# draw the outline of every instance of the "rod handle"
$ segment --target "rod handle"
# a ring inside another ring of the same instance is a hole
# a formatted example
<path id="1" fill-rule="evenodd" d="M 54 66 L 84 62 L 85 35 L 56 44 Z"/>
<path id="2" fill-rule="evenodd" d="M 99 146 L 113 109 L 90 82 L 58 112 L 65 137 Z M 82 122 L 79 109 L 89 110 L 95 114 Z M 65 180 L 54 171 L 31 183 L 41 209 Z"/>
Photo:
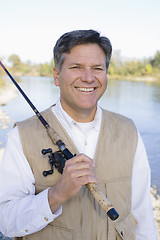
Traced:
<path id="1" fill-rule="evenodd" d="M 90 183 L 86 184 L 86 186 L 90 191 L 96 200 L 102 208 L 107 214 L 111 220 L 116 220 L 119 216 L 119 215 L 112 205 L 109 201 L 107 197 L 99 190 L 95 183 Z"/>

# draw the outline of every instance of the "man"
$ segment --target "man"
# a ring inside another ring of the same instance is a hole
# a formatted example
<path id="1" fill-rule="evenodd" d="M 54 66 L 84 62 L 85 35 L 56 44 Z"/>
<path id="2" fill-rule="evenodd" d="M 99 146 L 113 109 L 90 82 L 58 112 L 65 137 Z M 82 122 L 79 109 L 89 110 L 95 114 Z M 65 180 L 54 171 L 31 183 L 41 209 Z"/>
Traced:
<path id="1" fill-rule="evenodd" d="M 91 30 L 81 30 L 67 33 L 60 37 L 54 48 L 54 54 L 55 66 L 53 72 L 55 84 L 60 88 L 60 98 L 56 104 L 42 113 L 47 122 L 52 126 L 72 153 L 77 155 L 66 161 L 62 176 L 55 168 L 53 174 L 44 177 L 42 172 L 50 167 L 41 153 L 41 149 L 51 147 L 54 152 L 58 150 L 49 138 L 45 129 L 35 116 L 22 122 L 19 122 L 9 135 L 5 152 L 0 171 L 0 229 L 4 235 L 11 237 L 23 237 L 23 239 L 55 239 L 104 240 L 108 239 L 112 240 L 121 239 L 152 240 L 157 238 L 150 197 L 150 171 L 146 154 L 141 138 L 132 121 L 120 115 L 103 110 L 97 104 L 107 87 L 107 73 L 112 50 L 111 44 L 108 38 L 100 36 L 98 32 Z M 84 185 L 91 182 L 96 183 L 112 203 L 119 214 L 119 218 L 115 221 L 111 221 Z"/>

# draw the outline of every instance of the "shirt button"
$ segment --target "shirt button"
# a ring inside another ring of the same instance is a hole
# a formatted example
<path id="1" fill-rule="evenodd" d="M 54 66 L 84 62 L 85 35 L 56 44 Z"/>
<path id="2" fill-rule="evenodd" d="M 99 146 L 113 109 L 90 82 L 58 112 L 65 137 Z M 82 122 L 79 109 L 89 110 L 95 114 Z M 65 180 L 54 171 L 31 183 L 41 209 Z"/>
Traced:
<path id="1" fill-rule="evenodd" d="M 85 141 L 85 145 L 87 145 L 87 141 Z"/>
<path id="2" fill-rule="evenodd" d="M 25 232 L 28 233 L 28 230 L 26 228 Z"/>
<path id="3" fill-rule="evenodd" d="M 46 221 L 50 220 L 46 217 L 44 217 L 44 220 Z"/>

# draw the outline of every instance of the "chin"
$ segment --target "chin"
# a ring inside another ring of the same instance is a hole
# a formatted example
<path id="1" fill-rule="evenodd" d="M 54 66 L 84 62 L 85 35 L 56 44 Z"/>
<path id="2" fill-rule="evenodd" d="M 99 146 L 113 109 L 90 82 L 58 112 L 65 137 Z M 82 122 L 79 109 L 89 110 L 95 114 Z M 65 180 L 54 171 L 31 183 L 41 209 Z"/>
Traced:
<path id="1" fill-rule="evenodd" d="M 96 110 L 96 105 L 88 105 L 84 104 L 86 105 L 82 105 L 77 108 L 78 109 L 80 110 L 78 111 L 84 112 L 82 111 L 86 112 L 88 111 L 89 112 L 94 110 L 95 108 Z"/>

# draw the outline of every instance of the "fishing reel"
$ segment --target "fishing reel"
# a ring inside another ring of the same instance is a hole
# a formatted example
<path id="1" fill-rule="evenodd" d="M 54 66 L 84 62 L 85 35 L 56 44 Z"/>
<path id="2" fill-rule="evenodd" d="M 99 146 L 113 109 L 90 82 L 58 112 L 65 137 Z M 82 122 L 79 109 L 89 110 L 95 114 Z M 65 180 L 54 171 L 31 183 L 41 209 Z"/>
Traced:
<path id="1" fill-rule="evenodd" d="M 45 177 L 49 175 L 53 174 L 54 170 L 54 166 L 58 171 L 58 172 L 62 174 L 63 173 L 63 169 L 65 165 L 66 159 L 63 153 L 64 152 L 58 151 L 57 151 L 53 153 L 52 149 L 50 148 L 46 149 L 42 149 L 42 151 L 41 151 L 43 155 L 44 155 L 48 154 L 49 161 L 51 168 L 51 169 L 47 171 L 43 171 L 43 176 Z"/>

